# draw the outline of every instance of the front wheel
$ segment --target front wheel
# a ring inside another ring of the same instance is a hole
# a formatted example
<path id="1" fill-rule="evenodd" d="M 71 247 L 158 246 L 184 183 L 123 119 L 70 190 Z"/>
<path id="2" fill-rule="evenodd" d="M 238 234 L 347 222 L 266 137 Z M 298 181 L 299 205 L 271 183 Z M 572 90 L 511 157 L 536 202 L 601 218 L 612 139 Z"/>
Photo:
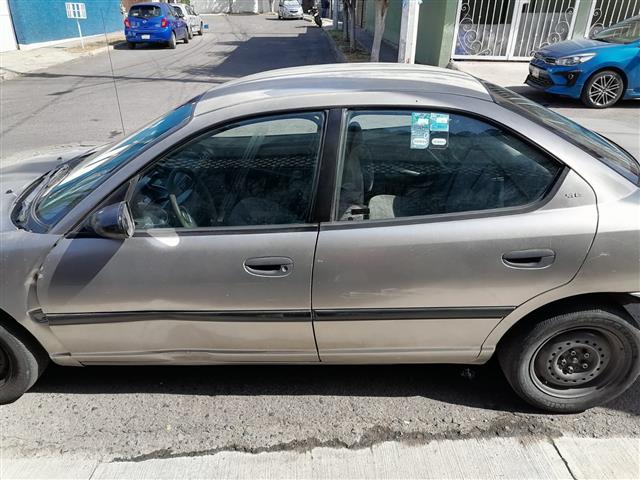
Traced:
<path id="1" fill-rule="evenodd" d="M 187 31 L 187 35 L 189 39 L 192 39 L 194 35 L 193 32 L 192 27 L 188 27 Z"/>
<path id="2" fill-rule="evenodd" d="M 199 36 L 202 36 L 203 34 L 203 23 L 201 23 L 200 26 L 198 33 Z"/>
<path id="3" fill-rule="evenodd" d="M 42 348 L 26 335 L 14 327 L 0 325 L 0 404 L 6 404 L 15 401 L 27 391 L 37 380 L 46 367 L 48 358 Z"/>
<path id="4" fill-rule="evenodd" d="M 321 19 L 320 15 L 316 15 L 314 18 L 314 20 L 317 26 L 321 28 L 322 28 L 323 24 L 322 17 Z"/>
<path id="5" fill-rule="evenodd" d="M 620 74 L 614 71 L 609 70 L 605 70 L 594 75 L 587 81 L 582 90 L 581 99 L 586 106 L 592 108 L 607 108 L 612 106 L 620 100 L 624 92 L 624 81 Z"/>
<path id="6" fill-rule="evenodd" d="M 628 313 L 621 309 L 605 307 L 595 307 L 587 310 L 571 311 L 547 317 L 531 326 L 524 325 L 506 338 L 498 351 L 498 358 L 504 374 L 516 393 L 533 406 L 549 411 L 565 413 L 580 412 L 611 400 L 625 391 L 636 379 L 640 371 L 640 331 Z"/>
<path id="7" fill-rule="evenodd" d="M 167 44 L 170 49 L 175 49 L 176 47 L 177 42 L 176 41 L 176 37 L 175 32 L 172 32 L 171 37 Z"/>
<path id="8" fill-rule="evenodd" d="M 184 35 L 183 42 L 184 44 L 188 44 L 191 37 L 190 38 L 190 34 L 188 28 L 185 32 L 185 37 Z"/>

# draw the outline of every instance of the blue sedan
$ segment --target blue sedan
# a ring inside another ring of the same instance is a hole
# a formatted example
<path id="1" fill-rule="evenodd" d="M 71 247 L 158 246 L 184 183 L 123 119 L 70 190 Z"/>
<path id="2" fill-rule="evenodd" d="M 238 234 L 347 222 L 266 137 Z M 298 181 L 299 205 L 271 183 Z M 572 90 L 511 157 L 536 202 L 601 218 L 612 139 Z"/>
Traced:
<path id="1" fill-rule="evenodd" d="M 529 74 L 525 83 L 546 92 L 581 99 L 586 106 L 593 108 L 608 108 L 623 99 L 640 98 L 640 16 L 636 16 L 602 30 L 591 38 L 565 41 L 547 46 L 536 52 L 529 66 Z"/>
<path id="2" fill-rule="evenodd" d="M 136 44 L 141 43 L 161 43 L 167 45 L 171 48 L 175 48 L 177 40 L 180 39 L 187 43 L 189 42 L 189 32 L 187 24 L 182 18 L 182 14 L 176 11 L 169 5 L 165 3 L 155 3 L 142 3 L 133 5 L 130 9 L 127 17 L 125 20 L 125 37 L 129 48 L 135 48 Z"/>

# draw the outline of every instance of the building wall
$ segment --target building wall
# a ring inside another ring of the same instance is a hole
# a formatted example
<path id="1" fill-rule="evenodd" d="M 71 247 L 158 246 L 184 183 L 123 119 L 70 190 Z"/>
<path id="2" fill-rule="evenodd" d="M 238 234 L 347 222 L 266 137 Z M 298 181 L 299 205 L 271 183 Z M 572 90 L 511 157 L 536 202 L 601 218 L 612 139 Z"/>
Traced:
<path id="1" fill-rule="evenodd" d="M 270 11 L 270 0 L 190 0 L 190 3 L 198 13 L 204 14 L 239 13 L 265 13 Z M 278 0 L 273 0 L 277 7 Z"/>
<path id="2" fill-rule="evenodd" d="M 8 0 L 0 0 L 0 52 L 4 52 L 18 49 L 17 47 L 13 25 L 9 11 Z"/>
<path id="3" fill-rule="evenodd" d="M 385 21 L 385 30 L 383 38 L 385 41 L 398 47 L 401 24 L 402 10 L 402 4 L 401 0 L 390 0 Z M 364 10 L 364 28 L 373 34 L 375 27 L 375 0 L 358 0 L 366 2 Z"/>
<path id="4" fill-rule="evenodd" d="M 445 67 L 449 62 L 454 38 L 457 9 L 457 0 L 423 0 L 420 9 L 418 25 L 418 33 L 416 51 L 416 63 Z"/>
<path id="5" fill-rule="evenodd" d="M 79 36 L 76 21 L 66 17 L 65 0 L 9 0 L 9 5 L 18 43 L 24 45 L 76 38 Z M 120 0 L 84 0 L 88 19 L 80 20 L 83 36 L 95 35 L 123 29 L 123 19 L 120 8 Z"/>

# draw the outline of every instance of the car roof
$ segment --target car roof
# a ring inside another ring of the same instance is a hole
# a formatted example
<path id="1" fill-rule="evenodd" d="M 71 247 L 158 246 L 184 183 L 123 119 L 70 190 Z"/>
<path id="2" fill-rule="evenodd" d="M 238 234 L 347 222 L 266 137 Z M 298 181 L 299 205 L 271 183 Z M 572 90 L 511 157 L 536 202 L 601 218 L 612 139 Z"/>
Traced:
<path id="1" fill-rule="evenodd" d="M 483 100 L 494 101 L 483 84 L 476 78 L 466 73 L 455 70 L 421 65 L 389 63 L 338 63 L 297 67 L 267 71 L 227 82 L 206 92 L 200 97 L 195 111 L 196 115 L 220 109 L 246 101 L 251 101 L 266 95 L 270 98 L 294 98 L 298 96 L 351 91 L 363 92 L 395 92 L 439 94 L 449 94 L 472 97 Z"/>

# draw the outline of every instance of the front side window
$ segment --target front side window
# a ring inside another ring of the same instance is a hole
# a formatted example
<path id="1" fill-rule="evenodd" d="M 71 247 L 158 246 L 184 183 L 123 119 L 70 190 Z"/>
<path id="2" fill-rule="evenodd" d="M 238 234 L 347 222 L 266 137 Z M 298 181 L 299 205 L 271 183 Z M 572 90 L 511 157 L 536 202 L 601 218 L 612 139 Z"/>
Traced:
<path id="1" fill-rule="evenodd" d="M 130 205 L 138 229 L 220 227 L 299 224 L 308 220 L 324 125 L 324 113 L 316 112 L 273 116 L 236 123 L 200 136 L 162 158 L 140 177 L 131 200 Z"/>
<path id="2" fill-rule="evenodd" d="M 560 164 L 513 135 L 491 124 L 465 115 L 436 111 L 354 111 L 349 114 L 342 157 L 342 166 L 335 217 L 341 221 L 390 219 L 394 218 L 479 211 L 526 205 L 542 198 L 554 182 L 562 168 Z"/>

